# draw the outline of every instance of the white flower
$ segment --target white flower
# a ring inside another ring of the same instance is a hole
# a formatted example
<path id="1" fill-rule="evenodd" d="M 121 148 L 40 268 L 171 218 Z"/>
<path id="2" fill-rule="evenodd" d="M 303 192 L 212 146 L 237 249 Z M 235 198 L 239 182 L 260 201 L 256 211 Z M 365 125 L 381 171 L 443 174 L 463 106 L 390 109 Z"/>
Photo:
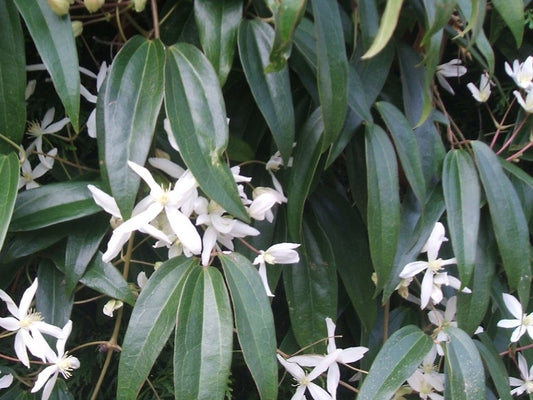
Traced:
<path id="1" fill-rule="evenodd" d="M 506 306 L 509 311 L 516 319 L 503 319 L 498 322 L 497 326 L 505 328 L 515 328 L 511 336 L 510 341 L 514 343 L 518 341 L 523 334 L 527 331 L 529 337 L 533 339 L 533 313 L 528 314 L 528 315 L 523 312 L 522 306 L 518 300 L 510 294 L 502 293 L 503 299 Z"/>
<path id="2" fill-rule="evenodd" d="M 471 82 L 467 84 L 467 88 L 471 91 L 472 95 L 477 101 L 482 103 L 486 102 L 489 98 L 491 93 L 491 84 L 489 74 L 485 73 L 481 75 L 479 88 L 477 87 Z"/>
<path id="3" fill-rule="evenodd" d="M 248 209 L 248 214 L 253 218 L 261 221 L 266 218 L 269 222 L 273 222 L 273 215 L 271 208 L 276 204 L 286 203 L 287 199 L 284 194 L 274 189 L 266 187 L 258 187 L 253 190 L 253 200 Z"/>
<path id="4" fill-rule="evenodd" d="M 533 57 L 529 56 L 522 64 L 518 60 L 514 60 L 512 68 L 506 61 L 505 64 L 505 70 L 507 73 L 515 82 L 520 88 L 528 90 L 532 87 L 533 73 Z"/>
<path id="5" fill-rule="evenodd" d="M 111 299 L 104 305 L 103 309 L 103 313 L 109 317 L 113 317 L 113 315 L 114 311 L 122 307 L 123 306 L 123 302 L 119 300 L 113 299 Z"/>
<path id="6" fill-rule="evenodd" d="M 148 159 L 148 163 L 152 166 L 162 171 L 171 177 L 175 179 L 179 179 L 183 175 L 185 171 L 182 167 L 168 159 L 161 157 L 152 157 Z"/>
<path id="7" fill-rule="evenodd" d="M 96 108 L 91 112 L 87 121 L 87 125 L 88 135 L 93 138 L 96 138 Z M 105 61 L 101 65 L 97 76 L 96 77 L 96 88 L 98 93 L 109 69 Z M 97 95 L 92 94 L 81 84 L 80 90 L 80 94 L 88 101 L 93 104 L 96 104 L 97 100 Z"/>
<path id="8" fill-rule="evenodd" d="M 455 94 L 452 88 L 445 78 L 450 77 L 459 77 L 465 74 L 467 72 L 467 68 L 460 64 L 462 63 L 460 59 L 453 59 L 448 62 L 437 66 L 436 72 L 436 76 L 439 83 L 444 89 L 453 95 Z"/>
<path id="9" fill-rule="evenodd" d="M 141 290 L 145 287 L 148 281 L 148 279 L 146 273 L 143 271 L 142 271 L 137 275 L 136 282 L 137 280 L 137 284 Z"/>
<path id="10" fill-rule="evenodd" d="M 178 152 L 180 151 L 176 140 L 171 127 L 170 122 L 168 118 L 166 118 L 165 117 L 163 127 L 164 125 L 164 129 L 167 134 L 168 141 L 172 148 Z"/>
<path id="11" fill-rule="evenodd" d="M 266 263 L 273 265 L 274 264 L 291 264 L 299 262 L 299 255 L 294 249 L 299 247 L 301 244 L 291 243 L 279 243 L 270 247 L 265 251 L 261 250 L 259 255 L 254 259 L 253 263 L 254 265 L 259 264 L 259 268 L 258 271 L 268 296 L 272 297 L 274 296 L 269 287 L 266 270 Z"/>
<path id="12" fill-rule="evenodd" d="M 32 96 L 35 91 L 37 81 L 34 79 L 28 81 L 25 91 L 25 100 L 27 100 Z"/>
<path id="13" fill-rule="evenodd" d="M 34 386 L 31 391 L 33 393 L 37 392 L 44 386 L 42 396 L 42 400 L 47 400 L 50 396 L 58 376 L 60 372 L 66 380 L 71 376 L 71 370 L 79 368 L 80 364 L 79 360 L 75 357 L 71 356 L 64 350 L 65 344 L 72 329 L 72 321 L 69 320 L 62 330 L 63 334 L 61 339 L 58 339 L 56 344 L 57 354 L 47 345 L 45 352 L 47 362 L 53 363 L 40 372 Z"/>
<path id="14" fill-rule="evenodd" d="M 17 356 L 24 365 L 29 368 L 29 360 L 26 348 L 35 356 L 44 360 L 45 356 L 44 350 L 48 345 L 42 334 L 43 333 L 53 336 L 57 338 L 62 336 L 62 329 L 44 322 L 41 314 L 30 309 L 30 306 L 35 295 L 38 285 L 37 278 L 25 292 L 21 299 L 20 305 L 17 307 L 9 295 L 0 289 L 0 299 L 4 301 L 12 317 L 0 318 L 0 326 L 6 330 L 16 332 L 14 344 L 14 349 Z"/>
<path id="15" fill-rule="evenodd" d="M 411 388 L 419 393 L 419 397 L 423 399 L 442 399 L 444 398 L 440 395 L 433 391 L 442 392 L 444 389 L 445 376 L 443 373 L 439 373 L 435 364 L 435 360 L 437 355 L 437 349 L 434 345 L 429 352 L 424 358 L 421 365 L 407 381 Z"/>
<path id="16" fill-rule="evenodd" d="M 21 175 L 19 178 L 18 187 L 19 191 L 23 186 L 27 189 L 35 188 L 35 187 L 41 186 L 34 180 L 42 176 L 53 167 L 54 162 L 54 158 L 57 154 L 57 148 L 53 148 L 46 154 L 51 160 L 47 166 L 41 162 L 33 169 L 28 159 L 28 155 L 23 156 L 24 160 L 21 166 Z"/>
<path id="17" fill-rule="evenodd" d="M 12 384 L 13 380 L 13 376 L 12 374 L 8 374 L 3 376 L 0 378 L 0 389 L 4 389 L 9 387 Z"/>
<path id="18" fill-rule="evenodd" d="M 58 132 L 70 122 L 69 118 L 64 118 L 52 124 L 54 118 L 55 108 L 49 108 L 45 114 L 41 122 L 34 121 L 30 123 L 27 132 L 31 136 L 35 137 L 34 141 L 30 145 L 27 150 L 29 152 L 35 148 L 38 153 L 38 156 L 42 164 L 51 168 L 51 161 L 43 153 L 42 144 L 44 135 Z"/>
<path id="19" fill-rule="evenodd" d="M 520 373 L 522 379 L 515 378 L 513 377 L 509 377 L 509 385 L 515 387 L 511 392 L 510 395 L 520 395 L 525 392 L 529 394 L 533 393 L 533 365 L 528 371 L 527 361 L 521 353 L 518 353 L 518 365 Z"/>
<path id="20" fill-rule="evenodd" d="M 527 90 L 526 98 L 524 99 L 519 91 L 513 91 L 513 93 L 521 107 L 528 113 L 533 113 L 533 88 L 531 88 L 528 92 Z"/>

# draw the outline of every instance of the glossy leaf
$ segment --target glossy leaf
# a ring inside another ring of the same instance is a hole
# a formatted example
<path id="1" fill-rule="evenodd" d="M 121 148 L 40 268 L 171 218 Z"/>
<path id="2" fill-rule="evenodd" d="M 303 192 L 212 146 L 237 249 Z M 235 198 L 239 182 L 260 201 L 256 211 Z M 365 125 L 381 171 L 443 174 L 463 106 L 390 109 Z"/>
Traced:
<path id="1" fill-rule="evenodd" d="M 370 47 L 362 57 L 364 60 L 372 57 L 379 53 L 387 44 L 391 37 L 395 29 L 399 19 L 399 15 L 403 4 L 403 0 L 388 0 L 383 14 L 381 18 L 378 31 Z"/>
<path id="2" fill-rule="evenodd" d="M 303 347 L 313 344 L 327 336 L 326 328 L 324 321 L 326 317 L 336 316 L 337 310 L 337 278 L 335 268 L 334 257 L 330 243 L 325 233 L 314 218 L 305 218 L 303 225 L 301 246 L 298 250 L 301 260 L 296 264 L 283 268 L 283 274 L 285 290 L 293 332 L 299 345 Z M 324 348 L 322 343 L 311 347 L 311 352 L 323 352 Z"/>
<path id="3" fill-rule="evenodd" d="M 130 218 L 140 183 L 140 177 L 132 171 L 126 162 L 131 161 L 144 166 L 150 147 L 157 119 L 163 99 L 163 84 L 164 52 L 162 43 L 158 40 L 149 41 L 137 35 L 128 41 L 114 59 L 106 81 L 104 90 L 100 94 L 101 106 L 97 113 L 97 120 L 103 118 L 103 131 L 97 124 L 97 135 L 100 160 L 104 161 L 103 175 L 119 208 L 124 219 Z M 103 116 L 98 114 L 103 110 Z"/>
<path id="4" fill-rule="evenodd" d="M 46 322 L 62 328 L 67 323 L 70 318 L 71 312 L 73 305 L 74 297 L 66 293 L 64 281 L 64 275 L 55 266 L 51 260 L 44 259 L 40 262 L 37 275 L 38 281 L 38 287 L 36 295 L 36 310 L 40 312 Z"/>
<path id="5" fill-rule="evenodd" d="M 520 301 L 526 305 L 529 301 L 531 274 L 529 232 L 525 217 L 518 197 L 510 181 L 504 173 L 497 156 L 493 152 L 486 144 L 475 140 L 472 143 L 476 164 L 488 203 L 494 232 L 511 291 L 517 290 Z"/>
<path id="6" fill-rule="evenodd" d="M 37 188 L 25 191 L 19 194 L 16 202 L 10 227 L 10 231 L 23 231 L 32 230 L 75 219 L 94 214 L 102 210 L 94 201 L 89 190 L 87 188 L 87 184 L 95 182 L 69 182 L 65 182 L 48 184 Z"/>
<path id="7" fill-rule="evenodd" d="M 423 333 L 420 329 L 412 325 L 408 325 L 395 332 L 385 343 L 376 357 L 360 389 L 358 400 L 390 399 L 395 393 L 398 388 L 411 376 L 430 350 L 433 344 L 431 338 Z"/>
<path id="8" fill-rule="evenodd" d="M 74 39 L 71 23 L 69 16 L 61 17 L 54 13 L 46 0 L 27 1 L 23 0 L 13 0 L 24 20 L 42 60 L 51 76 L 55 89 L 63 104 L 75 131 L 79 131 L 80 81 L 78 55 Z"/>
<path id="9" fill-rule="evenodd" d="M 233 324 L 232 311 L 227 290 L 221 273 L 214 267 L 202 268 L 198 266 L 192 269 L 183 284 L 183 289 L 177 315 L 177 325 L 175 334 L 174 355 L 174 385 L 176 398 L 203 399 L 207 400 L 224 399 L 232 358 Z"/>
<path id="10" fill-rule="evenodd" d="M 222 158 L 228 142 L 228 129 L 224 102 L 216 74 L 206 57 L 194 46 L 183 43 L 179 43 L 167 49 L 167 58 L 165 68 L 165 105 L 172 131 L 179 147 L 182 158 L 195 177 L 202 190 L 226 210 L 237 217 L 245 220 L 249 218 L 239 197 L 237 188 L 230 169 Z"/>
<path id="11" fill-rule="evenodd" d="M 123 341 L 118 373 L 117 399 L 135 399 L 138 392 L 149 373 L 154 363 L 167 341 L 176 323 L 176 315 L 180 301 L 183 280 L 192 267 L 199 267 L 198 260 L 179 257 L 165 262 L 154 272 L 141 292 L 134 307 L 126 333 Z"/>
<path id="12" fill-rule="evenodd" d="M 290 156 L 294 139 L 294 133 L 295 127 L 293 106 L 288 68 L 284 67 L 280 71 L 267 73 L 265 69 L 269 62 L 269 54 L 274 38 L 274 32 L 270 26 L 261 20 L 244 20 L 240 23 L 238 38 L 239 54 L 246 78 L 256 102 L 268 125 L 283 159 L 287 162 Z"/>
<path id="13" fill-rule="evenodd" d="M 445 398 L 451 400 L 458 399 L 462 400 L 479 399 L 484 398 L 485 392 L 485 382 L 483 365 L 478 351 L 473 341 L 465 332 L 458 328 L 449 325 L 444 332 L 449 336 L 449 340 L 445 346 Z"/>
<path id="14" fill-rule="evenodd" d="M 310 191 L 312 181 L 315 175 L 320 157 L 322 148 L 322 134 L 324 129 L 321 110 L 317 108 L 309 118 L 302 129 L 301 138 L 295 151 L 288 188 L 288 200 L 287 204 L 288 226 L 290 235 L 293 241 L 299 243 L 301 240 L 301 228 L 304 209 L 304 205 Z"/>
<path id="15" fill-rule="evenodd" d="M 248 259 L 237 253 L 219 255 L 231 297 L 234 310 L 235 324 L 239 341 L 245 361 L 255 382 L 261 399 L 266 400 L 276 399 L 278 390 L 278 370 L 276 356 L 276 339 L 272 311 L 261 280 L 255 268 Z"/>
<path id="16" fill-rule="evenodd" d="M 523 38 L 525 21 L 524 20 L 524 4 L 523 0 L 493 0 L 492 3 L 507 25 L 512 33 L 516 42 L 517 49 L 521 47 Z"/>
<path id="17" fill-rule="evenodd" d="M 486 335 L 480 335 L 481 342 L 476 340 L 475 339 L 474 343 L 483 361 L 484 366 L 492 379 L 497 390 L 501 400 L 512 400 L 509 388 L 509 377 L 502 358 L 498 353 L 494 345 Z"/>
<path id="18" fill-rule="evenodd" d="M 485 18 L 486 6 L 486 0 L 458 0 L 458 6 L 468 24 L 466 26 L 463 31 L 463 34 L 466 34 L 467 32 L 471 32 L 469 40 L 470 41 L 469 45 L 475 42 L 477 38 L 478 33 L 483 30 L 483 23 Z"/>
<path id="19" fill-rule="evenodd" d="M 210 61 L 217 73 L 220 82 L 220 86 L 223 86 L 231 69 L 236 45 L 238 26 L 241 19 L 243 6 L 242 1 L 236 0 L 207 0 L 194 2 L 194 15 L 198 29 L 202 47 L 206 56 Z"/>
<path id="20" fill-rule="evenodd" d="M 323 149 L 327 148 L 338 136 L 343 126 L 348 104 L 348 64 L 338 4 L 334 1 L 322 0 L 311 0 L 313 10 L 316 41 L 317 63 L 317 81 L 321 108 L 323 113 L 324 133 Z"/>
<path id="21" fill-rule="evenodd" d="M 383 288 L 388 278 L 393 265 L 397 247 L 400 225 L 400 207 L 398 174 L 396 158 L 394 149 L 386 133 L 378 125 L 367 125 L 365 133 L 366 149 L 367 184 L 368 196 L 367 215 L 368 235 L 372 260 L 377 276 L 377 291 Z"/>
<path id="22" fill-rule="evenodd" d="M 451 150 L 445 157 L 443 171 L 443 182 L 444 198 L 446 203 L 448 227 L 452 245 L 459 270 L 460 279 L 463 286 L 467 286 L 470 281 L 476 259 L 476 246 L 479 230 L 481 189 L 475 165 L 469 153 L 465 150 Z"/>
<path id="23" fill-rule="evenodd" d="M 17 187 L 19 178 L 19 161 L 16 153 L 13 152 L 8 155 L 4 155 L 0 154 L 0 186 L 3 190 L 0 190 L 0 249 L 2 249 L 4 241 L 12 216 L 18 191 Z"/>
<path id="24" fill-rule="evenodd" d="M 0 55 L 0 92 L 0 133 L 17 144 L 21 143 L 26 123 L 26 106 L 24 97 L 26 84 L 25 61 L 25 47 L 23 33 L 18 12 L 13 1 L 3 0 L 0 3 Z M 0 138 L 0 154 L 7 154 L 14 149 L 5 141 Z M 6 220 L 0 217 L 0 221 Z"/>

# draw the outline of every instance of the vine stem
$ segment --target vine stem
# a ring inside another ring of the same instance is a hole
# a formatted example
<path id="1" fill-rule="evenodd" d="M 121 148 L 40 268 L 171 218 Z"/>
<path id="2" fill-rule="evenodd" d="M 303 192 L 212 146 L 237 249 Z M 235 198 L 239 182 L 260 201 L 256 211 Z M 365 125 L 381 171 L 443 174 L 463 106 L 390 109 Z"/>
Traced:
<path id="1" fill-rule="evenodd" d="M 157 4 L 156 0 L 151 0 L 151 6 L 153 19 L 154 29 L 154 37 L 159 40 L 160 36 L 159 18 L 158 13 Z"/>

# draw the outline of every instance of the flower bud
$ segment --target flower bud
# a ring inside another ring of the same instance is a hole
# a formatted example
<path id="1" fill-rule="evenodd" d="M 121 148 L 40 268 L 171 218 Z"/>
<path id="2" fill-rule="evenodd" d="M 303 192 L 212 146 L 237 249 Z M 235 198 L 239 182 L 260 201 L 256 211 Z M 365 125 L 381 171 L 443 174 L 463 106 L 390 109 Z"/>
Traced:
<path id="1" fill-rule="evenodd" d="M 134 8 L 136 12 L 142 12 L 145 8 L 147 0 L 134 0 Z"/>
<path id="2" fill-rule="evenodd" d="M 84 4 L 87 10 L 91 13 L 98 11 L 102 6 L 104 4 L 105 0 L 84 0 Z"/>
<path id="3" fill-rule="evenodd" d="M 70 4 L 68 0 L 47 0 L 49 5 L 54 13 L 60 16 L 64 16 L 68 13 Z"/>
<path id="4" fill-rule="evenodd" d="M 71 23 L 74 36 L 75 37 L 76 37 L 80 36 L 83 30 L 83 24 L 81 21 L 77 20 L 76 21 L 72 21 L 72 23 Z"/>

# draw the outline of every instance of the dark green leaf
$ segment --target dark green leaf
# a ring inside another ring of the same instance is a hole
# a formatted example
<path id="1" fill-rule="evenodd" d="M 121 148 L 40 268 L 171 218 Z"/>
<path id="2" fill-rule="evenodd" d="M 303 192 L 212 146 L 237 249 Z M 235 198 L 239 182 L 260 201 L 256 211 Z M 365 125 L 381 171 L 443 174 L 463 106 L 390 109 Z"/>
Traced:
<path id="1" fill-rule="evenodd" d="M 165 68 L 165 106 L 172 130 L 184 161 L 195 177 L 202 190 L 231 214 L 244 220 L 250 220 L 239 197 L 237 187 L 229 168 L 222 158 L 228 142 L 228 129 L 224 102 L 216 74 L 206 57 L 195 46 L 179 43 L 167 49 L 167 58 Z"/>
<path id="2" fill-rule="evenodd" d="M 2 249 L 4 241 L 12 216 L 15 205 L 15 201 L 17 196 L 17 188 L 19 177 L 19 161 L 16 153 L 13 152 L 8 155 L 4 155 L 0 154 L 0 188 L 2 188 L 0 191 L 0 249 Z"/>
<path id="3" fill-rule="evenodd" d="M 371 58 L 377 54 L 385 47 L 392 36 L 398 22 L 401 9 L 402 8 L 403 0 L 388 0 L 384 11 L 380 21 L 379 28 L 370 48 L 367 51 L 361 58 L 366 59 Z"/>
<path id="4" fill-rule="evenodd" d="M 124 219 L 130 218 L 140 183 L 140 177 L 130 169 L 127 162 L 131 161 L 143 166 L 146 161 L 163 98 L 163 85 L 164 51 L 162 43 L 158 40 L 150 41 L 137 36 L 128 41 L 114 59 L 101 95 L 101 108 L 97 109 L 97 120 L 103 118 L 103 125 L 97 125 L 97 135 L 100 159 L 104 162 L 103 174 Z M 98 114 L 103 110 L 103 116 Z"/>
<path id="5" fill-rule="evenodd" d="M 230 370 L 232 356 L 233 324 L 231 307 L 227 290 L 221 273 L 214 267 L 202 268 L 198 266 L 188 274 L 183 286 L 177 317 L 177 326 L 175 335 L 174 356 L 174 385 L 176 398 L 191 399 L 203 399 L 207 400 L 224 399 L 225 392 Z"/>
<path id="6" fill-rule="evenodd" d="M 523 0 L 493 0 L 492 4 L 496 9 L 503 19 L 511 31 L 515 39 L 517 48 L 521 48 L 525 22 L 524 19 L 524 7 Z"/>
<path id="7" fill-rule="evenodd" d="M 373 122 L 373 118 L 370 112 L 370 108 L 367 96 L 369 95 L 365 90 L 365 86 L 356 68 L 351 63 L 349 66 L 349 80 L 348 103 L 349 107 L 363 120 Z"/>
<path id="8" fill-rule="evenodd" d="M 38 287 L 36 295 L 36 309 L 43 317 L 45 322 L 62 328 L 67 323 L 70 318 L 74 297 L 68 295 L 65 289 L 64 276 L 55 266 L 51 260 L 44 259 L 40 262 L 37 275 L 38 281 Z"/>
<path id="9" fill-rule="evenodd" d="M 273 400 L 277 398 L 278 386 L 278 379 L 276 353 L 276 339 L 272 311 L 262 283 L 256 270 L 249 260 L 237 253 L 219 255 L 230 292 L 233 304 L 237 334 L 245 361 L 256 384 L 261 400 Z"/>
<path id="10" fill-rule="evenodd" d="M 138 392 L 148 375 L 156 359 L 166 343 L 176 323 L 176 315 L 180 301 L 184 277 L 190 269 L 199 265 L 197 260 L 190 258 L 179 257 L 171 259 L 160 266 L 149 279 L 136 302 L 123 342 L 118 373 L 117 399 L 127 400 L 136 398 Z"/>
<path id="11" fill-rule="evenodd" d="M 508 373 L 501 357 L 498 353 L 491 340 L 484 334 L 480 335 L 481 342 L 476 340 L 474 342 L 486 368 L 492 379 L 501 400 L 512 400 L 509 388 L 509 384 Z"/>
<path id="12" fill-rule="evenodd" d="M 74 40 L 71 22 L 69 16 L 60 17 L 53 12 L 46 0 L 36 0 L 32 1 L 20 0 L 15 0 L 16 5 L 25 22 L 40 56 L 50 75 L 57 93 L 63 104 L 75 131 L 79 131 L 80 81 L 78 55 Z"/>

